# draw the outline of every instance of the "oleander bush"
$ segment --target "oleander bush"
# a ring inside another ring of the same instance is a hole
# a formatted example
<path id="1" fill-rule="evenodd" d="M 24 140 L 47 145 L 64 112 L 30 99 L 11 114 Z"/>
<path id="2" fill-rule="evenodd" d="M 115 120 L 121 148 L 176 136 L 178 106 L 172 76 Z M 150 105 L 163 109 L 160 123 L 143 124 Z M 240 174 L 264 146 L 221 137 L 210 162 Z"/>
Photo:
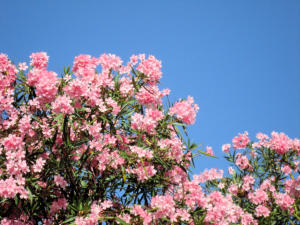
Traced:
<path id="1" fill-rule="evenodd" d="M 194 158 L 199 155 L 213 156 L 213 150 L 208 146 L 204 152 L 198 145 L 190 142 L 186 128 L 195 122 L 198 107 L 191 96 L 171 104 L 168 98 L 170 92 L 168 88 L 161 90 L 158 85 L 162 75 L 161 62 L 153 56 L 133 55 L 126 64 L 116 55 L 104 54 L 97 58 L 89 55 L 80 55 L 75 58 L 72 68 L 66 66 L 62 75 L 47 70 L 48 58 L 46 52 L 32 53 L 30 64 L 22 63 L 14 65 L 5 54 L 0 54 L 0 110 L 1 114 L 0 133 L 0 224 L 75 224 L 82 225 L 105 224 L 243 224 L 300 224 L 300 182 L 299 171 L 300 139 L 290 139 L 286 134 L 273 132 L 269 138 L 266 134 L 258 133 L 256 142 L 250 140 L 247 131 L 233 138 L 232 143 L 223 145 L 222 149 L 231 167 L 228 176 L 223 176 L 223 170 L 212 168 L 198 175 L 192 175 L 190 168 L 194 165 Z"/>

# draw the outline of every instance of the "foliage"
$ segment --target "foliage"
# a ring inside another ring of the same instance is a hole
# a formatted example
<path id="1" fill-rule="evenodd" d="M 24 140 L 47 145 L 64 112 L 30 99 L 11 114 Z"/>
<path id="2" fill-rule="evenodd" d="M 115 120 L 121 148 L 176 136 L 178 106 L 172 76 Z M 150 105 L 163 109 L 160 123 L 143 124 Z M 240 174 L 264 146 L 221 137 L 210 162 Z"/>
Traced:
<path id="1" fill-rule="evenodd" d="M 231 177 L 223 177 L 223 170 L 211 169 L 191 178 L 189 169 L 193 164 L 193 158 L 198 154 L 213 155 L 212 149 L 208 147 L 206 152 L 201 151 L 196 144 L 190 143 L 186 130 L 188 125 L 194 124 L 198 108 L 192 97 L 171 104 L 168 99 L 169 89 L 160 90 L 158 86 L 161 75 L 161 62 L 152 56 L 133 55 L 125 66 L 119 57 L 109 54 L 104 54 L 97 58 L 86 55 L 75 56 L 73 67 L 66 67 L 62 76 L 47 70 L 48 58 L 46 52 L 32 53 L 29 68 L 25 62 L 15 66 L 5 54 L 0 54 L 0 110 L 2 119 L 0 125 L 0 216 L 1 224 L 102 224 L 190 224 L 299 224 L 299 188 L 300 182 L 298 166 L 300 143 L 298 139 L 291 140 L 284 134 L 272 133 L 272 139 L 260 133 L 258 143 L 250 142 L 247 133 L 241 134 L 233 139 L 233 152 L 229 151 L 229 145 L 225 145 L 223 149 L 227 154 L 227 159 L 238 167 L 235 173 L 231 168 Z M 101 72 L 96 71 L 101 64 Z M 241 154 L 238 149 L 245 149 Z"/>

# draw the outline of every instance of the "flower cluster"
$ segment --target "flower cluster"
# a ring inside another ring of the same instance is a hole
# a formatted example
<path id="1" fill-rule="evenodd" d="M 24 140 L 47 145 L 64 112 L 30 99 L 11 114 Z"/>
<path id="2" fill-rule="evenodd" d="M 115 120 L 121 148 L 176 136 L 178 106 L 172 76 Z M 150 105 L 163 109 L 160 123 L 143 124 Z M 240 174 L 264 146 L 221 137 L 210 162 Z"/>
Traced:
<path id="1" fill-rule="evenodd" d="M 133 55 L 125 65 L 121 58 L 112 54 L 103 54 L 98 57 L 83 54 L 75 57 L 73 66 L 66 67 L 61 77 L 47 68 L 49 58 L 45 52 L 31 54 L 29 64 L 22 62 L 16 68 L 5 54 L 0 54 L 0 110 L 1 114 L 0 127 L 0 224 L 6 225 L 21 224 L 65 224 L 90 225 L 102 223 L 109 224 L 223 224 L 271 224 L 275 221 L 284 224 L 292 224 L 299 219 L 299 190 L 300 182 L 298 165 L 300 152 L 300 139 L 290 139 L 286 134 L 273 132 L 270 139 L 267 135 L 259 133 L 257 142 L 251 142 L 247 132 L 234 137 L 232 144 L 223 145 L 222 149 L 232 166 L 229 171 L 230 176 L 225 177 L 223 171 L 213 168 L 191 178 L 188 167 L 193 164 L 194 150 L 207 155 L 214 156 L 212 148 L 208 146 L 205 152 L 197 149 L 197 145 L 190 142 L 180 131 L 186 132 L 187 126 L 195 122 L 196 114 L 199 108 L 192 97 L 177 102 L 164 108 L 164 96 L 171 94 L 169 89 L 160 90 L 158 84 L 162 76 L 161 62 L 153 56 Z"/>

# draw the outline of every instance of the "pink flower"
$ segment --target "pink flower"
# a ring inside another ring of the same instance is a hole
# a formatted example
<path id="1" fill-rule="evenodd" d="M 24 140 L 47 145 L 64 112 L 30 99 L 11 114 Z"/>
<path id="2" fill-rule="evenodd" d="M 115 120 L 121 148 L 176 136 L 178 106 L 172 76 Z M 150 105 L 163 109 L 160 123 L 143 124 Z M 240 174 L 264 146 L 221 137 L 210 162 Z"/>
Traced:
<path id="1" fill-rule="evenodd" d="M 133 66 L 137 64 L 138 63 L 138 59 L 139 59 L 137 55 L 132 55 L 130 58 L 130 62 Z"/>
<path id="2" fill-rule="evenodd" d="M 229 174 L 232 175 L 235 173 L 234 169 L 231 167 L 229 167 L 228 170 Z"/>
<path id="3" fill-rule="evenodd" d="M 33 171 L 37 173 L 42 171 L 43 167 L 46 162 L 46 160 L 45 160 L 41 157 L 37 159 L 36 163 L 33 167 Z"/>
<path id="4" fill-rule="evenodd" d="M 290 190 L 290 192 L 291 196 L 295 196 L 295 198 L 299 198 L 300 196 L 300 176 L 298 176 L 297 179 L 293 179 L 291 183 Z"/>
<path id="5" fill-rule="evenodd" d="M 13 134 L 9 134 L 8 137 L 7 137 L 2 141 L 2 145 L 3 144 L 5 149 L 8 150 L 21 150 L 23 148 L 24 144 L 22 138 L 17 136 Z"/>
<path id="6" fill-rule="evenodd" d="M 102 202 L 100 206 L 102 210 L 105 210 L 113 206 L 113 202 L 109 200 L 106 200 Z"/>
<path id="7" fill-rule="evenodd" d="M 50 214 L 54 214 L 60 210 L 63 209 L 65 209 L 63 210 L 67 209 L 67 204 L 68 206 L 67 200 L 65 198 L 61 198 L 57 200 L 52 202 L 52 204 L 50 210 Z"/>
<path id="8" fill-rule="evenodd" d="M 27 62 L 22 62 L 24 63 L 19 63 L 18 66 L 19 70 L 20 70 L 24 71 L 28 69 L 28 67 L 26 63 Z"/>
<path id="9" fill-rule="evenodd" d="M 64 86 L 64 91 L 72 98 L 78 99 L 82 99 L 80 98 L 88 95 L 88 83 L 85 81 L 81 79 L 75 79 L 71 81 L 70 81 L 68 85 L 65 88 Z"/>
<path id="10" fill-rule="evenodd" d="M 196 114 L 199 108 L 198 105 L 194 104 L 194 100 L 193 98 L 189 96 L 187 100 L 184 100 L 177 102 L 170 108 L 169 113 L 172 116 L 176 114 L 176 117 L 180 120 L 189 125 L 194 123 L 195 122 Z"/>
<path id="11" fill-rule="evenodd" d="M 147 162 L 144 162 L 144 166 L 142 163 L 138 163 L 136 167 L 137 168 L 131 169 L 127 169 L 127 172 L 138 175 L 137 176 L 139 181 L 143 182 L 156 174 L 157 171 L 153 168 L 155 167 L 151 165 Z"/>
<path id="12" fill-rule="evenodd" d="M 77 76 L 81 78 L 85 78 L 89 79 L 94 77 L 92 76 L 95 75 L 95 71 L 98 64 L 99 66 L 99 59 L 92 57 L 89 55 L 80 55 L 76 57 L 75 56 L 73 68 L 72 69 Z"/>
<path id="13" fill-rule="evenodd" d="M 287 194 L 285 193 L 274 193 L 273 196 L 275 199 L 276 204 L 280 206 L 282 209 L 286 210 L 291 207 L 295 200 Z"/>
<path id="14" fill-rule="evenodd" d="M 137 154 L 139 158 L 143 158 L 144 157 L 148 159 L 152 159 L 153 155 L 151 151 L 149 150 L 144 149 L 140 147 L 134 146 L 130 146 L 131 153 L 132 152 Z"/>
<path id="15" fill-rule="evenodd" d="M 218 188 L 223 189 L 225 187 L 224 183 L 219 183 L 218 186 Z"/>
<path id="16" fill-rule="evenodd" d="M 235 164 L 241 168 L 242 169 L 248 169 L 246 168 L 250 167 L 249 161 L 247 157 L 248 156 L 241 155 L 239 152 L 236 156 L 236 160 Z"/>
<path id="17" fill-rule="evenodd" d="M 272 139 L 270 141 L 270 148 L 274 150 L 279 154 L 282 154 L 287 153 L 292 146 L 292 141 L 288 136 L 283 133 L 272 132 Z"/>
<path id="18" fill-rule="evenodd" d="M 152 197 L 151 202 L 151 207 L 158 210 L 154 213 L 154 218 L 157 219 L 162 217 L 167 216 L 171 217 L 175 212 L 175 203 L 172 196 L 170 195 L 163 195 L 159 196 L 156 196 Z"/>
<path id="19" fill-rule="evenodd" d="M 52 107 L 53 112 L 57 113 L 70 114 L 74 113 L 74 109 L 71 104 L 72 102 L 69 96 L 64 95 L 62 96 L 58 96 L 52 104 L 53 109 Z"/>
<path id="20" fill-rule="evenodd" d="M 142 62 L 138 65 L 136 69 L 146 75 L 145 81 L 149 84 L 153 85 L 157 83 L 160 79 L 162 75 L 161 68 L 161 61 L 157 60 L 154 56 L 150 55 L 147 60 L 142 60 Z"/>
<path id="21" fill-rule="evenodd" d="M 212 147 L 208 146 L 206 148 L 206 153 L 212 156 L 214 156 L 214 153 Z"/>
<path id="22" fill-rule="evenodd" d="M 260 189 L 256 190 L 253 194 L 252 192 L 248 194 L 248 197 L 250 201 L 257 205 L 260 204 L 261 204 L 267 201 L 268 200 L 268 196 L 266 192 L 264 190 Z"/>
<path id="23" fill-rule="evenodd" d="M 113 69 L 115 71 L 119 71 L 122 65 L 122 61 L 121 58 L 113 54 L 103 54 L 99 57 L 99 61 L 104 71 L 108 71 L 109 69 Z"/>
<path id="24" fill-rule="evenodd" d="M 141 130 L 145 131 L 150 134 L 152 134 L 156 133 L 156 130 L 155 129 L 158 123 L 158 121 L 164 118 L 164 116 L 162 112 L 158 110 L 146 109 L 146 114 L 144 117 L 142 114 L 136 113 L 132 116 L 131 128 L 137 130 Z"/>
<path id="25" fill-rule="evenodd" d="M 54 176 L 54 181 L 58 187 L 59 186 L 62 187 L 64 190 L 66 188 L 67 184 L 67 183 L 62 176 L 58 175 Z"/>
<path id="26" fill-rule="evenodd" d="M 40 52 L 36 53 L 32 53 L 30 57 L 31 59 L 30 65 L 35 67 L 36 68 L 45 70 L 47 68 L 48 64 L 49 55 L 48 57 L 46 53 L 47 52 Z"/>
<path id="27" fill-rule="evenodd" d="M 10 63 L 10 62 L 7 55 L 2 53 L 0 55 L 0 72 L 5 72 L 7 70 L 8 66 Z"/>
<path id="28" fill-rule="evenodd" d="M 135 215 L 136 215 L 140 216 L 143 220 L 143 225 L 150 225 L 152 221 L 152 218 L 150 213 L 149 213 L 145 210 L 139 205 L 134 205 L 132 208 L 131 212 Z"/>
<path id="29" fill-rule="evenodd" d="M 45 104 L 46 103 L 53 101 L 57 92 L 57 86 L 56 86 L 58 82 L 57 75 L 55 72 L 51 72 L 41 69 L 34 68 L 34 69 L 29 71 L 27 81 L 29 85 L 37 87 L 36 88 L 36 94 L 38 98 L 39 103 Z"/>
<path id="30" fill-rule="evenodd" d="M 222 145 L 222 151 L 226 153 L 228 153 L 230 150 L 231 145 L 229 144 L 226 144 Z"/>
<path id="31" fill-rule="evenodd" d="M 255 211 L 255 215 L 259 217 L 261 216 L 268 217 L 270 213 L 270 210 L 266 207 L 262 205 L 260 205 L 256 207 Z"/>
<path id="32" fill-rule="evenodd" d="M 23 185 L 18 185 L 18 181 L 10 177 L 10 178 L 3 180 L 1 178 L 0 183 L 0 196 L 4 198 L 16 198 L 14 197 L 19 193 L 21 198 L 26 199 L 28 198 L 28 192 L 24 187 Z"/>
<path id="33" fill-rule="evenodd" d="M 160 104 L 161 104 L 162 100 L 161 99 L 163 95 L 159 90 L 157 86 L 149 86 L 145 87 L 142 87 L 136 95 L 136 97 L 139 103 L 148 106 L 156 106 Z"/>
<path id="34" fill-rule="evenodd" d="M 228 191 L 232 194 L 236 195 L 238 192 L 238 186 L 234 184 L 233 184 L 229 187 Z"/>
<path id="35" fill-rule="evenodd" d="M 122 220 L 129 224 L 130 224 L 131 216 L 129 214 L 125 213 L 122 215 L 117 216 Z M 119 223 L 118 221 L 117 223 Z"/>
<path id="36" fill-rule="evenodd" d="M 134 87 L 130 79 L 125 77 L 122 77 L 120 80 L 120 91 L 123 97 L 124 96 L 132 96 L 134 93 Z"/>
<path id="37" fill-rule="evenodd" d="M 183 148 L 183 144 L 179 138 L 175 137 L 171 138 L 173 139 L 163 139 L 158 142 L 158 146 L 159 146 L 164 149 L 165 148 L 169 150 L 167 154 L 168 156 L 169 157 L 179 163 L 180 162 L 182 161 L 182 157 L 184 156 Z"/>
<path id="38" fill-rule="evenodd" d="M 243 190 L 248 191 L 251 189 L 253 184 L 255 183 L 255 179 L 250 175 L 247 175 L 243 177 L 243 187 L 242 185 Z"/>
<path id="39" fill-rule="evenodd" d="M 193 177 L 193 181 L 196 183 L 204 183 L 211 180 L 220 179 L 223 177 L 223 170 L 218 170 L 214 168 L 208 170 L 206 169 L 199 175 L 194 175 Z"/>
<path id="40" fill-rule="evenodd" d="M 162 92 L 163 95 L 169 95 L 171 91 L 169 90 L 171 89 L 165 88 L 167 89 L 163 89 Z"/>
<path id="41" fill-rule="evenodd" d="M 112 98 L 108 98 L 106 101 L 107 105 L 111 107 L 112 107 L 112 114 L 117 115 L 121 110 L 120 106 L 118 106 L 118 103 L 114 100 Z"/>
<path id="42" fill-rule="evenodd" d="M 261 141 L 263 141 L 269 138 L 266 134 L 261 133 L 257 133 L 256 138 L 260 140 Z"/>
<path id="43" fill-rule="evenodd" d="M 245 148 L 250 141 L 249 137 L 248 136 L 248 132 L 246 131 L 245 130 L 244 134 L 240 134 L 239 132 L 239 135 L 233 138 L 232 143 L 233 141 L 233 147 L 236 149 L 240 149 Z"/>
<path id="44" fill-rule="evenodd" d="M 291 173 L 291 168 L 287 165 L 285 165 L 285 166 L 281 168 L 281 171 L 287 175 Z"/>

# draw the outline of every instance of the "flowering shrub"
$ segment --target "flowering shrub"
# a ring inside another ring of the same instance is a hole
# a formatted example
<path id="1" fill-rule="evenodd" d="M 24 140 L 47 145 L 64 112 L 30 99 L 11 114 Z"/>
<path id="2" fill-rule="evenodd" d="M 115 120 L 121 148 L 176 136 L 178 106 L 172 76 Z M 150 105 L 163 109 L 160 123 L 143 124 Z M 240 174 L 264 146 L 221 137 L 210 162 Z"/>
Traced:
<path id="1" fill-rule="evenodd" d="M 97 58 L 86 55 L 75 56 L 73 68 L 65 68 L 62 76 L 47 70 L 49 56 L 43 52 L 31 54 L 30 66 L 23 62 L 15 66 L 5 54 L 0 54 L 0 110 L 1 114 L 0 147 L 0 224 L 76 224 L 81 225 L 106 224 L 299 224 L 299 204 L 300 182 L 298 164 L 300 149 L 299 139 L 292 140 L 282 133 L 272 133 L 271 139 L 262 133 L 258 135 L 259 142 L 251 142 L 246 132 L 234 138 L 232 152 L 228 143 L 222 147 L 227 159 L 236 166 L 235 170 L 231 167 L 229 177 L 223 177 L 223 170 L 211 169 L 190 178 L 189 167 L 193 165 L 194 150 L 199 154 L 214 155 L 211 146 L 203 153 L 196 144 L 191 144 L 186 135 L 186 127 L 194 123 L 198 108 L 192 97 L 177 101 L 172 105 L 162 99 L 170 93 L 169 89 L 160 90 L 158 86 L 161 75 L 161 62 L 153 56 L 133 55 L 125 65 L 119 56 L 104 54 Z M 100 65 L 102 71 L 96 71 Z"/>

